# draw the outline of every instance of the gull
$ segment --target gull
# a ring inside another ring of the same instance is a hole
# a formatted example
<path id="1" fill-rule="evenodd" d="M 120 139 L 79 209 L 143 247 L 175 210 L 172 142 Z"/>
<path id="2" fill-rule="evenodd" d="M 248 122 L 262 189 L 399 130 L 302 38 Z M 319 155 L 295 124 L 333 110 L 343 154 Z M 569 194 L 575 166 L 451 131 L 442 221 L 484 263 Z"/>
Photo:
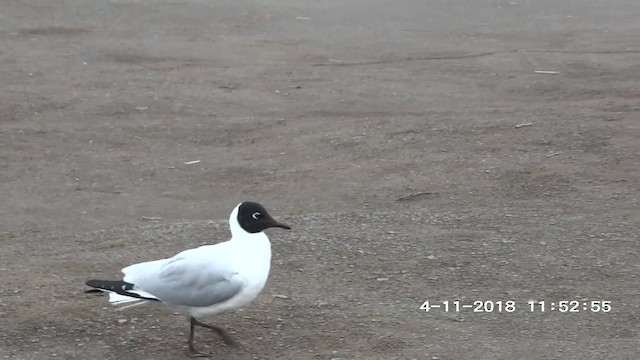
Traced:
<path id="1" fill-rule="evenodd" d="M 225 242 L 186 250 L 170 258 L 134 264 L 122 269 L 124 276 L 122 280 L 89 280 L 85 284 L 93 288 L 87 292 L 102 291 L 109 292 L 109 302 L 115 305 L 129 304 L 128 307 L 151 301 L 163 303 L 172 306 L 185 309 L 189 315 L 190 329 L 187 354 L 191 357 L 207 357 L 211 354 L 198 351 L 194 346 L 195 325 L 210 329 L 221 335 L 224 341 L 229 344 L 235 343 L 222 327 L 203 323 L 198 319 L 234 310 L 246 305 L 255 299 L 264 287 L 270 270 L 271 250 L 270 241 L 263 231 L 268 228 L 277 227 L 290 230 L 290 226 L 273 219 L 263 206 L 255 202 L 242 202 L 232 210 L 229 221 L 232 238 Z"/>

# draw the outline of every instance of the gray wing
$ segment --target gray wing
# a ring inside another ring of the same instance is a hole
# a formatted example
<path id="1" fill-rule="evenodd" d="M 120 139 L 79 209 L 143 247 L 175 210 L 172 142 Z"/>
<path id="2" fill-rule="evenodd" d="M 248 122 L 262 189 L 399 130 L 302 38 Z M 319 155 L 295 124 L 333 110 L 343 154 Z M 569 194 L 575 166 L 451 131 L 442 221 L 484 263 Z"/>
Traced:
<path id="1" fill-rule="evenodd" d="M 147 272 L 147 276 L 140 276 L 134 283 L 136 287 L 155 296 L 163 302 L 173 305 L 196 307 L 210 306 L 227 300 L 234 296 L 242 289 L 246 282 L 244 277 L 223 265 L 213 263 L 210 259 L 195 257 L 183 257 L 177 256 L 162 265 L 151 274 Z"/>

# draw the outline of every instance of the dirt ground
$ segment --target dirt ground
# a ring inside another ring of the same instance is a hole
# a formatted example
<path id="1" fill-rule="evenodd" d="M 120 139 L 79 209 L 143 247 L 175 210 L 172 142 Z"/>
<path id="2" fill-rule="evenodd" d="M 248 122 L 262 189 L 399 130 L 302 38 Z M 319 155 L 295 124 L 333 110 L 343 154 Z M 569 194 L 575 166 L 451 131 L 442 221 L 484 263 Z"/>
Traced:
<path id="1" fill-rule="evenodd" d="M 185 316 L 162 306 L 148 305 L 116 312 L 103 297 L 83 293 L 85 279 L 116 278 L 127 264 L 170 256 L 184 249 L 228 239 L 227 214 L 241 200 L 261 201 L 277 219 L 292 223 L 293 231 L 268 230 L 274 248 L 272 273 L 263 294 L 248 309 L 209 320 L 230 330 L 242 346 L 228 348 L 212 333 L 199 331 L 196 342 L 219 359 L 637 359 L 640 352 L 640 261 L 638 253 L 640 154 L 640 6 L 636 1 L 466 0 L 406 0 L 86 1 L 2 0 L 0 16 L 0 357 L 14 359 L 184 359 L 188 326 Z M 424 301 L 516 301 L 516 312 L 418 309 Z M 579 300 L 578 313 L 550 311 L 551 302 Z M 582 303 L 611 301 L 610 313 L 584 311 Z M 547 301 L 547 311 L 529 311 L 528 300 Z"/>

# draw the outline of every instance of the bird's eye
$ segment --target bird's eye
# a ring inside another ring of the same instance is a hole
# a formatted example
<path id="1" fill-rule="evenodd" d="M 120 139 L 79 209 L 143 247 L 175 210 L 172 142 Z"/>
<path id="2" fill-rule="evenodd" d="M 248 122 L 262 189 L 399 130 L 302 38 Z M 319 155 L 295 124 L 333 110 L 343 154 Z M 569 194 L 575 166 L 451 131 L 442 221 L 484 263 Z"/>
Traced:
<path id="1" fill-rule="evenodd" d="M 261 218 L 262 218 L 262 213 L 258 212 L 256 212 L 252 214 L 252 218 L 257 220 Z"/>

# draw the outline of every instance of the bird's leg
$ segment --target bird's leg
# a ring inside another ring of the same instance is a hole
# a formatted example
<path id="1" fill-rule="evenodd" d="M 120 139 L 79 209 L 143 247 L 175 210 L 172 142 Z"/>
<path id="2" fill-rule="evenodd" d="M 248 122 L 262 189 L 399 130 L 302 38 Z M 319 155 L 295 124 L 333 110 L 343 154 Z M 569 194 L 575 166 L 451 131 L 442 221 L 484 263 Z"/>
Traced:
<path id="1" fill-rule="evenodd" d="M 210 325 L 203 323 L 199 321 L 193 317 L 190 318 L 192 330 L 195 325 L 210 329 L 218 333 L 222 338 L 225 343 L 226 344 L 233 347 L 237 347 L 237 344 L 230 335 L 229 333 L 220 327 L 214 325 Z M 192 341 L 192 335 L 190 339 Z M 192 333 L 193 335 L 193 330 Z"/>
<path id="2" fill-rule="evenodd" d="M 189 351 L 187 355 L 192 358 L 201 357 L 209 357 L 212 355 L 211 354 L 203 352 L 201 352 L 195 349 L 194 344 L 194 337 L 196 321 L 193 317 L 191 317 L 190 326 L 190 335 L 188 341 L 188 343 Z"/>
<path id="3" fill-rule="evenodd" d="M 209 353 L 201 352 L 195 349 L 194 343 L 195 325 L 210 329 L 218 333 L 226 344 L 233 347 L 237 347 L 237 344 L 232 338 L 225 330 L 220 327 L 214 325 L 210 325 L 203 323 L 199 321 L 193 317 L 190 317 L 190 335 L 188 340 L 188 344 L 189 350 L 188 355 L 193 358 L 198 357 L 209 357 L 212 355 Z"/>

